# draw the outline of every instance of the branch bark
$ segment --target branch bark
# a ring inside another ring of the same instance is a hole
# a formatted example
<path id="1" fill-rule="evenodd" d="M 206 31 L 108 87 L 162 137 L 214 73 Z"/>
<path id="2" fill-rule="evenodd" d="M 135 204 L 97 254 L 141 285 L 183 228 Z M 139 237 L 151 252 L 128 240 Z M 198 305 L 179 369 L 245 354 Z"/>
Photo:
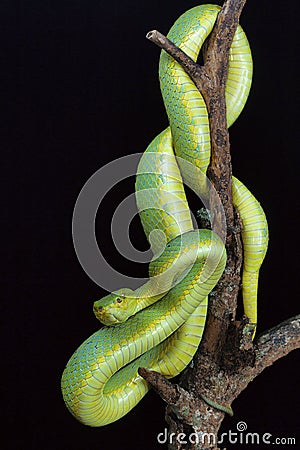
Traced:
<path id="1" fill-rule="evenodd" d="M 271 364 L 291 351 L 300 347 L 300 316 L 293 318 L 264 333 L 253 344 L 251 334 L 247 328 L 248 320 L 245 316 L 240 320 L 236 320 L 237 299 L 241 283 L 240 275 L 242 262 L 241 224 L 232 203 L 232 172 L 229 136 L 226 119 L 225 89 L 229 60 L 229 50 L 246 0 L 226 0 L 220 12 L 206 47 L 204 57 L 204 65 L 200 66 L 156 29 L 148 33 L 147 38 L 170 54 L 181 65 L 191 78 L 203 96 L 208 110 L 211 140 L 211 162 L 207 173 L 223 205 L 227 223 L 226 249 L 227 253 L 227 264 L 223 275 L 214 291 L 210 296 L 205 332 L 194 360 L 194 366 L 189 368 L 182 374 L 179 385 L 174 385 L 159 374 L 140 368 L 140 373 L 156 390 L 168 405 L 166 409 L 166 420 L 169 425 L 169 435 L 189 434 L 196 433 L 200 442 L 182 444 L 176 439 L 169 443 L 169 449 L 218 449 L 215 442 L 202 442 L 201 436 L 207 436 L 211 433 L 216 437 L 226 411 L 230 413 L 230 405 L 255 377 Z M 221 223 L 213 194 L 210 195 L 210 210 L 214 212 L 214 223 Z"/>
<path id="2" fill-rule="evenodd" d="M 298 315 L 285 321 L 264 333 L 258 338 L 255 344 L 256 358 L 256 362 L 253 371 L 253 378 L 261 373 L 266 368 L 271 365 L 279 359 L 285 356 L 290 352 L 300 347 L 300 315 Z"/>
<path id="3" fill-rule="evenodd" d="M 300 314 L 285 321 L 260 335 L 255 342 L 253 347 L 254 351 L 254 356 L 253 365 L 240 365 L 239 369 L 236 366 L 234 370 L 230 375 L 230 384 L 228 387 L 228 396 L 234 400 L 248 385 L 252 381 L 265 369 L 273 364 L 279 359 L 285 356 L 292 351 L 300 348 Z"/>

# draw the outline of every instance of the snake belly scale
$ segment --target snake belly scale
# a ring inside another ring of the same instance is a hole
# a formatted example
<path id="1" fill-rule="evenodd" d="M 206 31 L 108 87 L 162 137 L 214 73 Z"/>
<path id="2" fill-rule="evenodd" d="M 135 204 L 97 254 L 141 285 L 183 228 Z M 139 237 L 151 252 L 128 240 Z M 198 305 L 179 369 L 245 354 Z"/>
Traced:
<path id="1" fill-rule="evenodd" d="M 181 372 L 190 362 L 200 343 L 205 323 L 208 295 L 215 286 L 223 272 L 226 262 L 226 252 L 223 242 L 213 231 L 194 229 L 182 181 L 204 191 L 206 187 L 202 176 L 192 177 L 186 170 L 186 166 L 178 163 L 175 155 L 196 166 L 204 176 L 210 160 L 210 143 L 209 126 L 206 107 L 201 95 L 179 64 L 162 51 L 159 72 L 162 93 L 169 120 L 170 126 L 154 139 L 141 158 L 136 177 L 136 198 L 143 227 L 155 255 L 149 266 L 149 281 L 135 291 L 125 287 L 93 303 L 96 316 L 105 325 L 82 343 L 69 360 L 62 376 L 62 391 L 65 403 L 72 414 L 82 423 L 92 426 L 102 426 L 117 420 L 129 412 L 141 399 L 149 389 L 148 383 L 138 375 L 138 367 L 145 367 L 155 370 L 170 378 Z M 233 177 L 233 200 L 243 223 L 242 235 L 244 248 L 243 281 L 243 299 L 245 311 L 254 327 L 256 323 L 256 310 L 258 273 L 267 249 L 268 231 L 265 215 L 259 203 L 241 182 Z M 244 32 L 238 27 L 230 52 L 230 60 L 226 93 L 227 115 L 228 125 L 232 124 L 243 108 L 251 85 L 252 69 L 251 52 Z M 186 12 L 177 20 L 167 36 L 195 60 L 205 40 L 211 31 L 220 8 L 214 5 L 201 5 Z M 161 234 L 153 233 L 153 229 L 165 235 L 165 246 L 161 250 Z"/>

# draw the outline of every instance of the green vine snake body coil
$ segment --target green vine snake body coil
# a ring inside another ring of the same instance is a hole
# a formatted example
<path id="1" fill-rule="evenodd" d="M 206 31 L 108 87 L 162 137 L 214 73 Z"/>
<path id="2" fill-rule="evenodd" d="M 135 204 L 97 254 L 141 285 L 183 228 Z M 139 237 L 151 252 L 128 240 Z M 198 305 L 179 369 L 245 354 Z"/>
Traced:
<path id="1" fill-rule="evenodd" d="M 86 340 L 75 352 L 69 361 L 62 376 L 62 390 L 65 402 L 71 413 L 82 422 L 91 426 L 101 426 L 112 422 L 123 416 L 135 406 L 149 389 L 148 383 L 137 374 L 138 367 L 146 367 L 158 371 L 168 377 L 176 376 L 189 364 L 201 339 L 205 322 L 208 295 L 216 284 L 224 269 L 226 261 L 226 253 L 221 239 L 210 230 L 194 230 L 181 177 L 197 191 L 205 189 L 201 173 L 205 174 L 210 159 L 210 137 L 206 107 L 201 95 L 182 68 L 163 51 L 160 63 L 161 87 L 170 123 L 170 127 L 157 136 L 149 146 L 141 160 L 138 171 L 136 185 L 136 197 L 144 230 L 157 256 L 149 265 L 149 281 L 134 292 L 124 288 L 95 303 L 94 310 L 97 317 L 110 326 L 103 327 Z M 244 265 L 243 270 L 243 298 L 245 311 L 252 323 L 256 325 L 256 299 L 258 272 L 266 251 L 268 235 L 265 216 L 258 202 L 241 182 L 233 177 L 233 189 L 234 203 L 240 214 L 243 224 Z M 228 124 L 232 123 L 242 110 L 250 88 L 252 71 L 251 55 L 245 35 L 239 26 L 232 44 L 226 94 Z M 219 8 L 213 5 L 203 5 L 186 12 L 173 26 L 168 36 L 195 60 L 204 41 L 213 27 Z M 179 157 L 199 168 L 197 177 L 191 177 L 184 164 L 177 164 L 173 149 Z M 159 253 L 160 235 L 151 232 L 156 229 L 163 232 L 168 243 L 163 251 Z"/>
<path id="2" fill-rule="evenodd" d="M 163 50 L 160 60 L 160 75 L 161 89 L 169 119 L 176 155 L 198 167 L 205 174 L 210 160 L 210 137 L 208 117 L 204 99 L 181 66 Z M 255 326 L 257 322 L 257 295 L 258 273 L 267 249 L 268 239 L 268 228 L 265 215 L 259 203 L 246 187 L 233 176 L 233 203 L 239 212 L 243 225 L 242 235 L 244 248 L 243 285 L 243 300 L 245 313 L 249 318 L 250 322 Z M 225 94 L 226 94 L 227 120 L 228 126 L 232 125 L 243 109 L 249 93 L 252 77 L 252 59 L 248 41 L 240 25 L 236 31 L 229 55 L 229 68 Z M 206 38 L 213 28 L 218 8 L 214 5 L 203 5 L 192 9 L 178 19 L 169 32 L 168 37 L 195 61 Z M 183 179 L 196 188 L 199 184 L 203 183 L 202 179 L 191 179 L 183 166 L 182 171 Z"/>

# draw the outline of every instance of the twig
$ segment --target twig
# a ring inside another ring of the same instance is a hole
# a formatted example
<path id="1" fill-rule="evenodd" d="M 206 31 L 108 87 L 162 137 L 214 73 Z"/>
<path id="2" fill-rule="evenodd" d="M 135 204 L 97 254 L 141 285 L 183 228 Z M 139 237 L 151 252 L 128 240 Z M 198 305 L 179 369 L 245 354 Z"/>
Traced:
<path id="1" fill-rule="evenodd" d="M 279 359 L 285 356 L 290 352 L 300 347 L 300 315 L 298 315 L 285 321 L 259 336 L 255 346 L 256 356 L 257 354 L 254 374 L 256 376 L 269 366 Z"/>
<path id="2" fill-rule="evenodd" d="M 162 399 L 166 402 L 170 404 L 174 404 L 177 402 L 180 395 L 175 384 L 173 384 L 158 372 L 146 369 L 142 367 L 138 369 L 138 373 L 151 384 L 153 388 L 157 391 Z"/>
<path id="3" fill-rule="evenodd" d="M 153 30 L 147 33 L 146 38 L 158 46 L 163 49 L 179 63 L 184 69 L 195 83 L 199 83 L 199 79 L 201 79 L 202 86 L 209 82 L 209 79 L 206 74 L 206 70 L 193 61 L 188 55 L 184 52 L 165 36 L 157 30 Z"/>

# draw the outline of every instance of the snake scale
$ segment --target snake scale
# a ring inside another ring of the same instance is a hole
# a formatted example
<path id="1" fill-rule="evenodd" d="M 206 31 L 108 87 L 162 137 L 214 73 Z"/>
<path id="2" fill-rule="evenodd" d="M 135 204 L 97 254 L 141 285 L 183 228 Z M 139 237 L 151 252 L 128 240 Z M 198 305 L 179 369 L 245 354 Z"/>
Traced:
<path id="1" fill-rule="evenodd" d="M 226 252 L 223 242 L 212 230 L 194 229 L 183 185 L 183 180 L 197 191 L 205 191 L 204 177 L 210 160 L 210 135 L 207 111 L 203 98 L 187 74 L 166 52 L 162 50 L 159 67 L 160 84 L 170 126 L 156 137 L 143 154 L 138 169 L 136 179 L 136 199 L 143 227 L 155 255 L 149 266 L 149 281 L 134 291 L 124 288 L 110 294 L 94 303 L 94 314 L 105 325 L 83 342 L 70 359 L 62 375 L 62 390 L 65 403 L 72 414 L 82 423 L 92 426 L 102 426 L 117 420 L 129 412 L 148 391 L 149 385 L 138 373 L 138 367 L 144 367 L 155 370 L 170 378 L 178 374 L 190 363 L 200 342 L 205 324 L 208 295 L 217 283 L 224 270 L 226 262 Z M 242 281 L 244 310 L 255 328 L 257 320 L 257 293 L 258 273 L 266 252 L 268 243 L 268 229 L 265 215 L 259 203 L 245 186 L 233 176 L 233 202 L 240 215 L 243 226 L 242 236 L 244 256 Z M 229 69 L 226 90 L 227 122 L 229 126 L 235 121 L 243 108 L 249 92 L 252 76 L 252 56 L 246 36 L 239 25 L 230 50 Z M 192 58 L 196 60 L 203 44 L 213 27 L 220 7 L 213 5 L 200 5 L 186 12 L 177 20 L 167 36 Z M 192 164 L 198 170 L 193 177 L 186 167 Z M 160 233 L 164 234 L 166 243 L 163 247 Z M 187 161 L 187 166 L 179 161 Z"/>

